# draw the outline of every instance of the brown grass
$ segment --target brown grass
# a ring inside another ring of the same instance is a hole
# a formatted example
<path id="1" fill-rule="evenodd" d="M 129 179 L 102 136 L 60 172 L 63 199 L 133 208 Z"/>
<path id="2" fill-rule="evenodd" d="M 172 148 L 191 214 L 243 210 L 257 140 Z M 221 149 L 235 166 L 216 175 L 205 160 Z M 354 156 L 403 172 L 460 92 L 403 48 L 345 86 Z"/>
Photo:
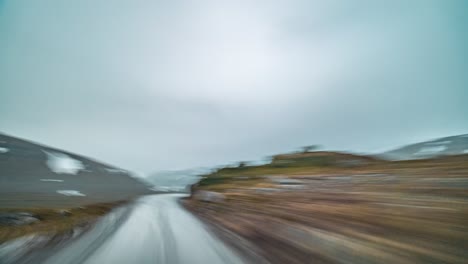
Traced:
<path id="1" fill-rule="evenodd" d="M 61 209 L 71 213 L 68 215 L 62 215 L 58 209 L 40 209 L 36 208 L 26 209 L 1 209 L 1 212 L 27 212 L 32 214 L 37 218 L 41 221 L 29 225 L 11 226 L 0 225 L 0 244 L 6 241 L 23 236 L 31 234 L 45 234 L 58 235 L 70 232 L 74 228 L 80 226 L 85 226 L 96 220 L 99 217 L 107 213 L 114 208 L 124 203 L 125 202 L 115 202 L 111 203 L 102 203 L 89 205 L 82 207 Z"/>
<path id="2" fill-rule="evenodd" d="M 253 175 L 247 179 L 239 180 L 234 170 L 217 172 L 207 177 L 223 177 L 223 181 L 197 186 L 195 190 L 211 190 L 223 193 L 227 197 L 223 203 L 208 203 L 192 199 L 185 201 L 187 207 L 201 217 L 239 235 L 256 246 L 256 250 L 272 263 L 465 263 L 468 258 L 468 155 L 428 160 L 393 162 L 380 161 L 350 168 L 327 166 L 308 167 L 303 165 L 276 169 L 266 166 L 253 167 L 239 170 L 237 175 Z M 265 174 L 281 174 L 285 177 L 303 180 L 304 189 L 288 189 L 271 181 Z M 281 190 L 277 192 L 258 192 L 256 188 L 271 187 Z"/>

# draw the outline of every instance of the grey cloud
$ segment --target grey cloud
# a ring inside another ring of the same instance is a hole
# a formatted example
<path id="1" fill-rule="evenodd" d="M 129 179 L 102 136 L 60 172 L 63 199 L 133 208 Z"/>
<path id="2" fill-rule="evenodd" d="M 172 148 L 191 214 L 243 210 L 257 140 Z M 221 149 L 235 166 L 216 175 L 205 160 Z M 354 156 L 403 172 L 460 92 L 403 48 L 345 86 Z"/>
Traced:
<path id="1" fill-rule="evenodd" d="M 0 1 L 0 130 L 9 133 L 80 153 L 139 172 L 216 165 L 241 160 L 258 159 L 263 156 L 291 150 L 305 144 L 322 144 L 331 149 L 371 152 L 383 150 L 414 141 L 467 132 L 468 68 L 466 1 L 328 1 L 172 1 L 82 1 L 68 2 L 48 0 L 44 1 Z"/>

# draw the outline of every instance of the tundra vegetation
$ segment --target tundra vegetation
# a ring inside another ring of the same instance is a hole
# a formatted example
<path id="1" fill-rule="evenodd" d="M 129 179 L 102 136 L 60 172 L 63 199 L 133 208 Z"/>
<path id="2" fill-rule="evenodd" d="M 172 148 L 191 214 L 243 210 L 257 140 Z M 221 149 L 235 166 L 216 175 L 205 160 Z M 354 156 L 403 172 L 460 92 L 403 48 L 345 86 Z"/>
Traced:
<path id="1" fill-rule="evenodd" d="M 274 156 L 270 164 L 259 166 L 244 166 L 223 168 L 205 176 L 197 185 L 192 186 L 193 196 L 184 201 L 184 206 L 214 226 L 222 238 L 231 233 L 238 237 L 237 248 L 241 250 L 247 245 L 271 263 L 379 263 L 466 263 L 468 256 L 468 155 L 449 156 L 423 160 L 403 161 L 386 161 L 372 157 L 324 151 L 312 152 L 307 151 Z M 200 199 L 199 192 L 211 193 L 210 197 L 222 197 L 222 199 Z"/>

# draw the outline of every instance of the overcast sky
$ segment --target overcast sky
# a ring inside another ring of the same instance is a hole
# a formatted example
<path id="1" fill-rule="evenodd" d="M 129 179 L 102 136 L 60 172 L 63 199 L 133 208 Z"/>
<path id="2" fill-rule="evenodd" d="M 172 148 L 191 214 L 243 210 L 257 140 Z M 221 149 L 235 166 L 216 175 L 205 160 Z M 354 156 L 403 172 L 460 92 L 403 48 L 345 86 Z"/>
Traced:
<path id="1" fill-rule="evenodd" d="M 85 155 L 141 173 L 160 170 L 210 166 L 243 160 L 255 160 L 267 155 L 294 150 L 303 145 L 320 144 L 329 149 L 363 152 L 377 152 L 420 140 L 468 132 L 468 0 L 321 1 L 305 0 L 264 1 L 244 0 L 223 1 L 87 0 L 74 1 L 52 0 L 0 0 L 0 131 Z"/>

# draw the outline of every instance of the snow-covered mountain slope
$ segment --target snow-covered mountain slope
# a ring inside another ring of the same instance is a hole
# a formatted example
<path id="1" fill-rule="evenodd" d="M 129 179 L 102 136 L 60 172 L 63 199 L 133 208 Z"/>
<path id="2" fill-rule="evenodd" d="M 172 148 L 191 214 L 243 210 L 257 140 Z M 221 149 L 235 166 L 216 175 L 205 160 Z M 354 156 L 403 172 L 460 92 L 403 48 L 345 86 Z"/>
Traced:
<path id="1" fill-rule="evenodd" d="M 379 156 L 386 159 L 395 160 L 405 160 L 418 159 L 431 158 L 440 156 L 451 155 L 455 155 L 468 154 L 468 133 L 463 135 L 451 136 L 423 142 L 409 145 L 393 150 L 384 153 Z"/>
<path id="2" fill-rule="evenodd" d="M 82 156 L 58 149 L 42 145 L 6 135 L 0 133 L 0 207 L 30 207 L 71 206 L 91 203 L 124 200 L 142 194 L 151 192 L 146 185 L 132 177 L 129 172 Z"/>

